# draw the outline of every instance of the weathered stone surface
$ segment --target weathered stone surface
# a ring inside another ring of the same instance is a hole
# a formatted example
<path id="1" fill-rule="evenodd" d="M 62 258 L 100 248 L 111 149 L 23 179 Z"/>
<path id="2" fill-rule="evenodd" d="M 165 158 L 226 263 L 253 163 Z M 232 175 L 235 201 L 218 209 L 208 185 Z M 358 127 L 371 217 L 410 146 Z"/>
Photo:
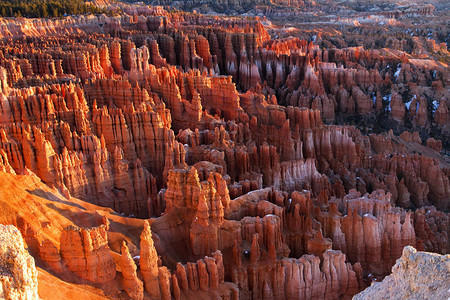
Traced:
<path id="1" fill-rule="evenodd" d="M 121 248 L 121 252 L 120 267 L 122 272 L 123 280 L 123 285 L 124 289 L 127 294 L 131 299 L 140 300 L 144 299 L 144 289 L 142 281 L 137 277 L 136 271 L 137 267 L 130 254 L 127 246 L 124 241 Z"/>
<path id="2" fill-rule="evenodd" d="M 410 245 L 422 250 L 444 253 L 449 251 L 450 166 L 448 160 L 449 129 L 448 70 L 443 62 L 449 54 L 445 45 L 435 42 L 445 36 L 445 25 L 436 25 L 432 7 L 409 4 L 394 11 L 374 9 L 369 17 L 335 3 L 292 1 L 221 1 L 217 3 L 193 1 L 176 4 L 178 8 L 201 6 L 196 13 L 188 13 L 157 6 L 93 1 L 110 13 L 93 16 L 68 16 L 57 19 L 0 18 L 0 178 L 0 224 L 14 224 L 21 231 L 30 252 L 51 275 L 42 272 L 42 281 L 48 288 L 54 275 L 59 277 L 58 291 L 67 298 L 90 293 L 110 298 L 163 299 L 270 299 L 349 298 L 361 290 L 370 279 L 386 276 L 405 246 Z M 233 11 L 268 17 L 240 18 L 208 14 L 219 7 L 233 7 Z M 415 24 L 413 36 L 405 38 L 405 23 L 412 16 L 426 16 L 427 24 Z M 380 24 L 389 24 L 390 35 L 379 36 Z M 272 25 L 272 16 L 293 24 L 286 26 Z M 297 22 L 312 20 L 311 29 Z M 71 282 L 86 286 L 82 292 Z"/>
<path id="3" fill-rule="evenodd" d="M 25 249 L 21 233 L 17 228 L 11 225 L 0 225 L 0 295 L 5 299 L 9 299 L 13 300 L 18 299 L 39 299 L 38 292 L 38 285 L 37 272 L 34 259 Z"/>
<path id="4" fill-rule="evenodd" d="M 450 256 L 418 251 L 412 247 L 408 246 L 404 248 L 402 256 L 397 261 L 392 270 L 392 274 L 388 276 L 381 282 L 376 282 L 362 292 L 354 296 L 353 299 L 372 299 L 375 297 L 382 299 L 401 298 L 406 297 L 410 299 L 443 299 L 448 298 L 450 293 L 448 289 L 450 272 L 449 266 L 450 260 Z"/>
<path id="5" fill-rule="evenodd" d="M 105 225 L 99 227 L 88 229 L 72 227 L 68 227 L 63 230 L 61 237 L 61 255 L 63 263 L 66 265 L 67 269 L 73 272 L 80 277 L 95 283 L 102 283 L 110 281 L 114 279 L 116 275 L 116 270 L 114 260 L 110 253 Z"/>

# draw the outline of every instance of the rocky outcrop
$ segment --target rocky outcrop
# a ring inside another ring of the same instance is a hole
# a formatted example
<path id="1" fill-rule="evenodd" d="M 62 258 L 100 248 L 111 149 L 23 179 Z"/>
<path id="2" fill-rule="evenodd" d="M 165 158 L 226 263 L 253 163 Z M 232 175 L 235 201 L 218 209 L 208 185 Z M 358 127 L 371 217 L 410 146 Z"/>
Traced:
<path id="1" fill-rule="evenodd" d="M 140 265 L 140 271 L 142 274 L 144 281 L 144 285 L 146 292 L 150 294 L 153 297 L 159 297 L 160 295 L 158 276 L 158 266 L 158 255 L 154 246 L 151 230 L 147 220 L 144 224 L 144 229 L 141 234 L 140 239 L 140 246 L 141 248 L 139 261 Z"/>
<path id="2" fill-rule="evenodd" d="M 37 272 L 34 259 L 27 251 L 24 246 L 23 238 L 19 230 L 15 227 L 11 225 L 0 225 L 0 295 L 5 299 L 39 299 L 38 292 L 38 285 Z"/>
<path id="3" fill-rule="evenodd" d="M 110 281 L 114 279 L 116 275 L 116 269 L 114 260 L 110 253 L 105 224 L 99 227 L 87 229 L 72 226 L 64 229 L 61 236 L 61 245 L 60 251 L 62 260 L 67 269 L 76 274 L 77 276 L 95 283 L 102 283 Z M 126 261 L 126 258 L 121 259 Z M 121 265 L 126 264 L 121 262 Z"/>
<path id="4" fill-rule="evenodd" d="M 345 204 L 347 208 L 344 212 L 346 216 L 342 218 L 340 229 L 335 229 L 345 234 L 345 248 L 350 260 L 360 262 L 363 267 L 376 274 L 382 274 L 387 272 L 395 261 L 400 255 L 402 248 L 408 245 L 415 246 L 416 242 L 415 232 L 412 222 L 412 214 L 407 212 L 402 216 L 401 212 L 395 212 L 391 210 L 389 199 L 390 194 L 386 195 L 380 191 L 376 191 L 369 195 L 366 194 L 363 198 L 353 198 L 353 195 L 349 195 L 344 198 Z M 336 232 L 331 234 L 337 239 L 339 238 Z M 382 265 L 379 261 L 383 261 Z"/>
<path id="5" fill-rule="evenodd" d="M 381 282 L 375 282 L 368 288 L 359 294 L 355 295 L 353 299 L 372 299 L 373 297 L 382 298 L 398 298 L 407 297 L 410 299 L 422 299 L 426 298 L 433 299 L 444 299 L 449 296 L 448 285 L 448 279 L 450 275 L 449 265 L 450 259 L 449 255 L 439 255 L 434 253 L 422 252 L 418 251 L 412 247 L 408 246 L 403 249 L 403 253 L 392 269 L 392 274 L 388 276 Z"/>
<path id="6" fill-rule="evenodd" d="M 444 253 L 449 251 L 450 168 L 447 157 L 449 121 L 448 70 L 435 57 L 445 60 L 448 50 L 432 40 L 441 38 L 432 21 L 429 29 L 418 23 L 412 36 L 400 41 L 406 29 L 397 26 L 406 15 L 360 17 L 358 21 L 344 17 L 358 10 L 339 9 L 333 4 L 281 0 L 255 3 L 222 1 L 216 6 L 237 6 L 248 13 L 292 18 L 292 26 L 273 26 L 268 19 L 205 15 L 183 12 L 157 6 L 93 1 L 112 13 L 94 16 L 64 17 L 58 20 L 0 19 L 0 44 L 0 223 L 17 225 L 32 254 L 51 275 L 43 274 L 43 283 L 50 276 L 90 286 L 85 290 L 110 298 L 159 299 L 257 299 L 348 298 L 362 290 L 370 279 L 386 276 L 405 246 L 410 245 L 422 250 Z M 390 33 L 380 37 L 378 30 L 379 19 L 389 23 Z M 182 6 L 209 8 L 207 2 L 190 1 L 176 4 Z M 308 30 L 298 24 L 300 9 L 303 20 L 315 19 Z M 316 8 L 330 13 L 323 24 L 324 14 L 308 14 Z M 350 41 L 364 46 L 347 48 Z M 423 42 L 430 29 L 433 36 Z M 424 7 L 419 14 L 432 12 Z"/>
<path id="7" fill-rule="evenodd" d="M 143 293 L 144 289 L 142 281 L 137 277 L 136 271 L 137 267 L 130 254 L 127 246 L 125 242 L 123 242 L 121 249 L 120 269 L 122 270 L 123 281 L 123 286 L 125 291 L 130 298 L 136 300 L 141 300 L 145 297 Z"/>

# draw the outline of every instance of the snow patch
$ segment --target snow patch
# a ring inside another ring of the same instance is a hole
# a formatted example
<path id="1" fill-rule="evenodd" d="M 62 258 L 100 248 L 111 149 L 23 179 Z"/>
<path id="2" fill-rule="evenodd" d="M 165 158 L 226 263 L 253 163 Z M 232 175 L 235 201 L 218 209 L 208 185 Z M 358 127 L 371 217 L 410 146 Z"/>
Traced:
<path id="1" fill-rule="evenodd" d="M 435 99 L 432 103 L 431 109 L 433 117 L 434 117 L 435 113 L 439 106 L 439 102 L 436 100 Z"/>
<path id="2" fill-rule="evenodd" d="M 388 103 L 387 108 L 386 106 L 386 111 L 389 111 L 390 113 L 391 109 L 391 94 L 387 94 L 389 95 L 383 96 L 383 100 Z"/>
<path id="3" fill-rule="evenodd" d="M 397 68 L 399 69 L 395 72 L 394 77 L 397 79 L 400 74 L 401 70 L 401 66 L 400 68 Z"/>
<path id="4" fill-rule="evenodd" d="M 410 106 L 412 101 L 416 99 L 418 97 L 415 95 L 414 94 L 410 101 L 405 103 L 406 108 L 409 110 L 410 110 Z"/>

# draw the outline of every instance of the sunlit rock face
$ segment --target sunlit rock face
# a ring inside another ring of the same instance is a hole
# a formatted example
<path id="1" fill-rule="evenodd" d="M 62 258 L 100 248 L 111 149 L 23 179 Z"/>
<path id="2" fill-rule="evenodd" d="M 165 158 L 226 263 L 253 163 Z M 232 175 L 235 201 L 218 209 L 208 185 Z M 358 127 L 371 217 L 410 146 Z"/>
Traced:
<path id="1" fill-rule="evenodd" d="M 111 13 L 94 16 L 69 16 L 57 19 L 0 18 L 0 224 L 17 226 L 18 231 L 5 226 L 4 265 L 22 270 L 13 274 L 0 271 L 1 291 L 6 298 L 51 299 L 55 297 L 93 299 L 327 299 L 350 298 L 393 271 L 386 281 L 395 281 L 403 263 L 425 260 L 434 265 L 441 256 L 424 257 L 410 249 L 447 254 L 449 250 L 450 161 L 448 157 L 450 121 L 448 50 L 434 31 L 429 34 L 420 19 L 428 20 L 430 31 L 441 24 L 432 6 L 413 5 L 396 10 L 393 3 L 380 13 L 375 6 L 355 8 L 373 11 L 371 18 L 336 4 L 327 5 L 306 1 L 218 2 L 237 12 L 247 12 L 241 17 L 202 15 L 157 6 L 133 5 L 94 1 Z M 412 38 L 406 31 L 410 22 L 418 22 Z M 265 12 L 269 18 L 247 18 Z M 387 23 L 391 34 L 379 34 Z M 298 22 L 301 13 L 310 27 Z M 320 10 L 329 14 L 316 14 L 313 20 L 309 14 Z"/>
<path id="2" fill-rule="evenodd" d="M 448 266 L 450 259 L 450 255 L 440 255 L 433 253 L 417 251 L 414 247 L 409 246 L 404 248 L 402 256 L 397 261 L 392 270 L 392 274 L 386 277 L 382 282 L 374 284 L 362 292 L 356 295 L 353 299 L 370 299 L 373 297 L 409 297 L 413 299 L 428 298 L 444 298 L 448 296 L 448 278 L 450 274 Z"/>
<path id="3" fill-rule="evenodd" d="M 37 273 L 33 257 L 26 251 L 21 233 L 17 228 L 11 225 L 0 225 L 0 266 L 1 270 L 0 277 L 0 290 L 1 294 L 4 299 L 39 299 L 38 292 L 38 284 Z"/>

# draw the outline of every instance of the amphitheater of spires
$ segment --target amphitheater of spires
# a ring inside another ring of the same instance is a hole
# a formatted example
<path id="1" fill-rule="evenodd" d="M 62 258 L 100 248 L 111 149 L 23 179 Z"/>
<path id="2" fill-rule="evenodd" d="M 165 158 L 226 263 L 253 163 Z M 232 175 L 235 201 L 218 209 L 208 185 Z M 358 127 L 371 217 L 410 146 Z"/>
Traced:
<path id="1" fill-rule="evenodd" d="M 449 67 L 439 62 L 424 64 L 398 49 L 395 56 L 385 51 L 360 48 L 323 49 L 311 42 L 297 38 L 272 39 L 260 20 L 172 12 L 161 7 L 128 7 L 120 16 L 77 16 L 54 20 L 32 19 L 0 19 L 0 204 L 0 224 L 14 224 L 20 231 L 39 270 L 71 286 L 88 286 L 85 296 L 142 299 L 346 299 L 365 289 L 372 281 L 387 275 L 407 244 L 420 250 L 445 254 L 450 251 L 450 160 L 443 154 L 450 144 Z M 393 130 L 374 133 L 373 120 L 382 114 Z M 48 279 L 39 275 L 40 296 L 45 298 Z M 363 120 L 364 127 L 342 124 L 354 118 Z M 445 51 L 444 45 L 433 45 Z"/>

